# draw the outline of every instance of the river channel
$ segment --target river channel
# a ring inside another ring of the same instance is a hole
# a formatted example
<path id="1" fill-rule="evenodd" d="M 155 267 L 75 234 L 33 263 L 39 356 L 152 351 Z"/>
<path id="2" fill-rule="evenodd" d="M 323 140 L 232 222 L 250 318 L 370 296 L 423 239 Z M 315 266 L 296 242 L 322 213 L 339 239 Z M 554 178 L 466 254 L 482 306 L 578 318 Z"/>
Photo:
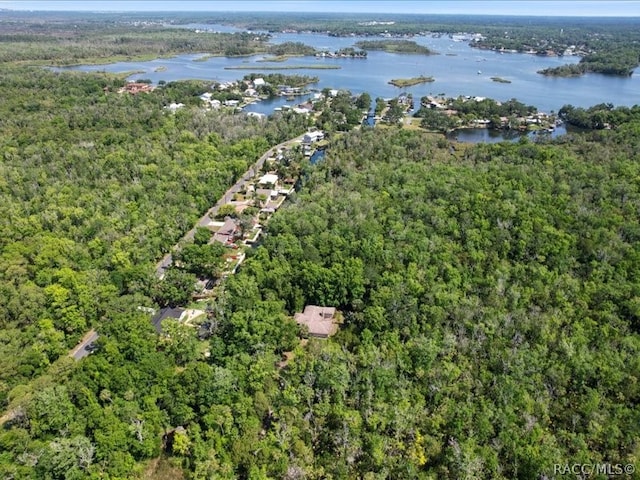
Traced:
<path id="1" fill-rule="evenodd" d="M 367 91 L 373 97 L 391 98 L 403 92 L 412 93 L 415 99 L 428 95 L 444 94 L 453 97 L 464 95 L 486 97 L 502 100 L 515 98 L 524 103 L 536 106 L 538 110 L 549 113 L 567 104 L 584 107 L 600 103 L 629 106 L 640 103 L 640 76 L 620 77 L 590 74 L 574 78 L 546 77 L 537 73 L 541 69 L 580 61 L 576 56 L 548 57 L 524 54 L 494 52 L 470 47 L 469 42 L 458 37 L 424 35 L 411 39 L 439 53 L 437 55 L 397 54 L 375 51 L 370 51 L 367 59 L 318 59 L 311 57 L 291 58 L 283 62 L 259 62 L 265 55 L 257 55 L 239 58 L 213 57 L 202 60 L 204 54 L 192 54 L 141 62 L 121 62 L 105 65 L 85 65 L 68 67 L 76 70 L 117 72 L 138 71 L 129 80 L 146 78 L 154 82 L 190 79 L 204 79 L 218 82 L 236 80 L 251 72 L 267 72 L 264 67 L 309 66 L 327 65 L 341 67 L 334 70 L 301 69 L 297 70 L 281 70 L 285 74 L 305 74 L 319 77 L 319 82 L 310 87 L 315 89 L 332 88 L 350 90 L 354 95 Z M 279 33 L 272 36 L 272 43 L 280 43 L 290 41 L 306 43 L 318 49 L 333 51 L 354 45 L 361 37 L 332 37 L 325 34 L 299 33 Z M 245 110 L 268 114 L 281 105 L 298 103 L 302 100 L 288 101 L 285 97 L 249 105 Z M 434 82 L 401 89 L 387 84 L 393 78 L 412 78 L 420 75 L 433 76 Z M 233 27 L 191 24 L 183 27 L 201 30 L 204 36 L 209 31 L 234 31 Z M 496 83 L 490 77 L 500 77 L 512 83 Z M 251 70 L 231 70 L 227 67 L 251 67 Z"/>

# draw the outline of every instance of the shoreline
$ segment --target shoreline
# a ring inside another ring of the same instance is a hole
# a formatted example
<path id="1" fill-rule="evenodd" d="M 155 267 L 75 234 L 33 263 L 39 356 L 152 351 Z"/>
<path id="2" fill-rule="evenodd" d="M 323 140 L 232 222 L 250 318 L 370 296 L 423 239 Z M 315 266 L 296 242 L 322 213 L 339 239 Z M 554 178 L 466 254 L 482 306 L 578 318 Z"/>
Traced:
<path id="1" fill-rule="evenodd" d="M 224 70 L 245 70 L 266 71 L 289 70 L 301 70 L 305 69 L 310 70 L 338 70 L 343 68 L 341 66 L 333 65 L 316 65 L 310 64 L 308 65 L 285 65 L 281 66 L 261 65 L 248 65 L 228 66 L 224 67 Z"/>

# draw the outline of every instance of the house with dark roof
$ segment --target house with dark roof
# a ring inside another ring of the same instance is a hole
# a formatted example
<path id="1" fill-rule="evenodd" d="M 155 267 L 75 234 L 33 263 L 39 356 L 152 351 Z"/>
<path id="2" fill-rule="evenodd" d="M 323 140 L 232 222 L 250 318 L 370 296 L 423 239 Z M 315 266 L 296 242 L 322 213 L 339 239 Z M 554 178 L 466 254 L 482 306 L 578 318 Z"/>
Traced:
<path id="1" fill-rule="evenodd" d="M 152 317 L 151 321 L 155 329 L 158 334 L 162 333 L 162 322 L 167 319 L 172 319 L 180 321 L 181 318 L 185 310 L 181 308 L 175 307 L 165 307 Z"/>
<path id="2" fill-rule="evenodd" d="M 307 327 L 310 335 L 319 338 L 327 338 L 337 332 L 338 328 L 338 323 L 336 320 L 336 309 L 333 307 L 326 307 L 311 305 L 307 305 L 302 313 L 295 313 L 294 320 L 299 324 Z"/>
<path id="3" fill-rule="evenodd" d="M 213 239 L 225 245 L 231 245 L 239 238 L 240 234 L 240 229 L 235 220 L 229 217 L 225 221 L 223 225 L 215 233 Z"/>

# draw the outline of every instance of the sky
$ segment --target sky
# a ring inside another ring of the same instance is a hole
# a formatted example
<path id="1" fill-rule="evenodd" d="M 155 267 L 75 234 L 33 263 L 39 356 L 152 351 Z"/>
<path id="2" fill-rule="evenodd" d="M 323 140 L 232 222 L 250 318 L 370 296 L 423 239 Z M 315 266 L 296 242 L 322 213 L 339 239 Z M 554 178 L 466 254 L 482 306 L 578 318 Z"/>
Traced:
<path id="1" fill-rule="evenodd" d="M 548 0 L 427 0 L 420 1 L 398 0 L 282 0 L 278 1 L 260 0 L 212 1 L 208 0 L 81 0 L 0 0 L 0 8 L 20 10 L 107 11 L 265 11 L 313 12 L 412 13 L 439 14 L 534 15 L 539 16 L 587 16 L 598 17 L 607 16 L 640 17 L 640 0 L 601 0 L 597 1 L 579 0 L 568 1 Z"/>

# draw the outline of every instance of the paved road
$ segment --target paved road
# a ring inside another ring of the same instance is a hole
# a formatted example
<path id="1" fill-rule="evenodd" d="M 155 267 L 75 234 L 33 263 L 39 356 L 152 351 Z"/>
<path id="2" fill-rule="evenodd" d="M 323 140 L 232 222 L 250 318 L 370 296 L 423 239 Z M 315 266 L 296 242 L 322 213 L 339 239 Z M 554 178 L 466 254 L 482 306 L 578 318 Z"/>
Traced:
<path id="1" fill-rule="evenodd" d="M 181 240 L 193 240 L 197 226 L 203 227 L 209 224 L 210 218 L 214 218 L 220 207 L 232 200 L 234 194 L 240 192 L 244 187 L 247 182 L 251 180 L 262 167 L 267 159 L 275 154 L 278 149 L 295 143 L 300 143 L 304 135 L 286 141 L 273 147 L 263 154 L 239 180 L 230 188 L 225 193 L 200 219 L 194 228 L 189 231 L 183 236 Z M 93 350 L 92 348 L 94 343 L 100 336 L 92 329 L 85 335 L 81 341 L 74 349 L 69 352 L 69 355 L 77 361 L 89 355 Z M 156 275 L 161 278 L 172 262 L 172 256 L 169 252 L 156 266 Z M 177 248 L 176 244 L 173 249 Z"/>
<path id="2" fill-rule="evenodd" d="M 224 194 L 200 219 L 194 228 L 187 232 L 182 238 L 179 243 L 185 240 L 193 240 L 197 227 L 204 227 L 208 225 L 211 218 L 214 218 L 220 207 L 230 202 L 235 194 L 243 190 L 247 182 L 251 180 L 262 167 L 267 159 L 275 154 L 278 149 L 295 143 L 300 143 L 304 135 L 286 141 L 273 147 L 263 154 L 239 180 L 231 187 Z M 162 278 L 166 270 L 172 264 L 172 254 L 168 253 L 156 266 L 156 276 Z M 172 249 L 177 248 L 177 243 Z"/>
<path id="3" fill-rule="evenodd" d="M 97 332 L 92 329 L 86 334 L 81 341 L 68 355 L 72 357 L 77 361 L 89 355 L 93 350 L 93 343 L 97 340 L 99 336 Z"/>
<path id="4" fill-rule="evenodd" d="M 278 149 L 292 144 L 301 142 L 303 135 L 274 146 L 260 157 L 253 165 L 223 196 L 214 206 L 210 208 L 193 229 L 186 233 L 182 238 L 188 240 L 193 239 L 197 226 L 206 226 L 209 222 L 210 216 L 214 217 L 220 207 L 228 202 L 232 199 L 234 194 L 242 190 L 245 184 L 254 177 L 257 172 L 261 169 L 266 159 L 273 155 Z M 94 343 L 99 337 L 98 333 L 92 329 L 87 333 L 76 347 L 69 352 L 69 356 L 78 361 L 92 353 L 93 349 Z M 167 254 L 156 266 L 156 275 L 160 277 L 164 274 L 165 269 L 171 264 L 172 260 L 171 254 Z M 0 417 L 0 426 L 15 416 L 16 411 L 11 411 Z"/>

